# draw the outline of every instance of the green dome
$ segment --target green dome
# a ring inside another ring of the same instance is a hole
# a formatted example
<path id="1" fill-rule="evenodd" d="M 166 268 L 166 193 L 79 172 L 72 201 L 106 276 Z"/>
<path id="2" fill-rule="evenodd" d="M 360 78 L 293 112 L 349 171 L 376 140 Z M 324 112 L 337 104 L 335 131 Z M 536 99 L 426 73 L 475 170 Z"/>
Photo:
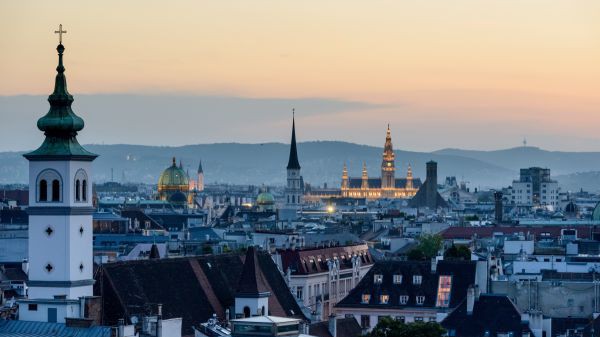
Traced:
<path id="1" fill-rule="evenodd" d="M 167 187 L 184 186 L 189 186 L 189 180 L 186 172 L 182 168 L 178 167 L 175 162 L 175 158 L 173 158 L 173 162 L 171 166 L 164 170 L 159 179 L 158 186 L 159 184 L 159 189 Z"/>
<path id="2" fill-rule="evenodd" d="M 272 205 L 275 203 L 275 199 L 273 195 L 271 193 L 267 192 L 261 192 L 257 197 L 257 205 Z"/>

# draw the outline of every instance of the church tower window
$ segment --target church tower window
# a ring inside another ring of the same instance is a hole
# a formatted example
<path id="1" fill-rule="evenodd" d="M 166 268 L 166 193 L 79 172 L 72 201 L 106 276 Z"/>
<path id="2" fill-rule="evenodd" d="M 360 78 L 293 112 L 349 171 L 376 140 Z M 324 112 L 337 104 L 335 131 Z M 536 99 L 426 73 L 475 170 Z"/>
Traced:
<path id="1" fill-rule="evenodd" d="M 40 182 L 39 187 L 39 201 L 40 201 L 44 202 L 48 200 L 47 196 L 48 192 L 48 185 L 46 180 L 44 179 L 43 178 Z"/>
<path id="2" fill-rule="evenodd" d="M 75 189 L 75 198 L 77 202 L 81 201 L 81 195 L 80 197 L 81 191 L 81 183 L 79 179 L 76 180 Z"/>
<path id="3" fill-rule="evenodd" d="M 87 180 L 84 179 L 82 182 L 82 201 L 86 202 L 87 200 Z"/>
<path id="4" fill-rule="evenodd" d="M 60 184 L 59 180 L 56 179 L 52 181 L 52 201 L 55 202 L 59 202 L 60 200 Z"/>

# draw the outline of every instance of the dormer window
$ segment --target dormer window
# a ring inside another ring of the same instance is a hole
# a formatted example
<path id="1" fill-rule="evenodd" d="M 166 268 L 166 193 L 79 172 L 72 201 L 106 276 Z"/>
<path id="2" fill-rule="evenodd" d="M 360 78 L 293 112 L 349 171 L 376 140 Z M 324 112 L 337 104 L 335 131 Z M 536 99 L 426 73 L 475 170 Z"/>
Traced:
<path id="1" fill-rule="evenodd" d="M 370 301 L 371 295 L 369 294 L 363 294 L 361 299 L 361 303 L 364 304 L 368 304 Z"/>
<path id="2" fill-rule="evenodd" d="M 420 275 L 413 275 L 413 284 L 416 285 L 420 285 L 422 282 L 422 276 Z"/>
<path id="3" fill-rule="evenodd" d="M 381 284 L 383 280 L 383 275 L 381 274 L 375 274 L 374 277 L 374 283 L 377 284 Z"/>
<path id="4" fill-rule="evenodd" d="M 389 295 L 385 294 L 381 295 L 380 296 L 380 304 L 388 304 L 389 302 Z"/>
<path id="5" fill-rule="evenodd" d="M 419 305 L 423 305 L 425 301 L 425 296 L 416 296 L 416 304 Z"/>
<path id="6" fill-rule="evenodd" d="M 409 297 L 410 296 L 405 295 L 401 295 L 399 298 L 399 303 L 402 305 L 406 305 L 408 301 Z"/>
<path id="7" fill-rule="evenodd" d="M 394 275 L 393 276 L 393 283 L 396 284 L 402 284 L 402 275 L 400 274 L 396 274 Z"/>

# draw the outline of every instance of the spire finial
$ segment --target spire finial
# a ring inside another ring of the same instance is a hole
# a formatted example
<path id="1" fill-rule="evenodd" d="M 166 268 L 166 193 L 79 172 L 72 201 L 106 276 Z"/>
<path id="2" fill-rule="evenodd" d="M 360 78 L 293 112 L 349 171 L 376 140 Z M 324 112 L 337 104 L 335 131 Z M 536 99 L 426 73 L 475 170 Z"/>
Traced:
<path id="1" fill-rule="evenodd" d="M 176 166 L 176 157 L 172 157 L 172 165 L 175 166 Z"/>
<path id="2" fill-rule="evenodd" d="M 67 32 L 67 31 L 62 29 L 62 24 L 59 24 L 59 30 L 58 30 L 53 33 L 58 34 L 59 34 L 59 45 L 62 45 L 62 34 L 66 34 Z"/>

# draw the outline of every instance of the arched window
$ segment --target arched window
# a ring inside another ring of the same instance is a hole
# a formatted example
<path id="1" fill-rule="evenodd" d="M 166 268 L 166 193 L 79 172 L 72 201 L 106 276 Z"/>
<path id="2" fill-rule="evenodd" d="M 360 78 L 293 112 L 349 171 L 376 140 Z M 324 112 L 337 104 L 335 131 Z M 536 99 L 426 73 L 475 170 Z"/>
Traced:
<path id="1" fill-rule="evenodd" d="M 87 200 L 87 180 L 84 179 L 82 182 L 82 199 L 85 203 Z"/>
<path id="2" fill-rule="evenodd" d="M 60 184 L 59 180 L 56 179 L 52 181 L 52 200 L 53 202 L 57 202 L 60 201 Z"/>
<path id="3" fill-rule="evenodd" d="M 39 184 L 39 201 L 47 201 L 48 197 L 48 188 L 47 181 L 44 179 L 42 179 Z"/>
<path id="4" fill-rule="evenodd" d="M 247 318 L 251 316 L 251 312 L 249 307 L 247 306 L 245 306 L 243 310 L 244 316 L 244 318 Z"/>
<path id="5" fill-rule="evenodd" d="M 81 189 L 80 187 L 81 183 L 79 179 L 76 180 L 75 189 L 75 198 L 77 202 L 81 201 Z"/>

